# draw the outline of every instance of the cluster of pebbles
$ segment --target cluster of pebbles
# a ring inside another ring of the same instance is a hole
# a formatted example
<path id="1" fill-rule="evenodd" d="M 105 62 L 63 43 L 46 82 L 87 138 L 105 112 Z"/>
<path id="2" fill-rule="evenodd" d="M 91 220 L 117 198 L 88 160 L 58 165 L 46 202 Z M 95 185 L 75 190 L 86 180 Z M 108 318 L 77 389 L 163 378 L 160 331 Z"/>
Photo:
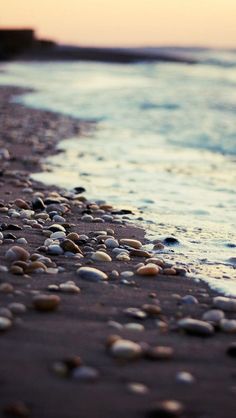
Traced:
<path id="1" fill-rule="evenodd" d="M 188 270 L 182 266 L 171 265 L 156 253 L 156 243 L 152 251 L 147 251 L 141 241 L 132 237 L 120 238 L 115 234 L 115 227 L 126 230 L 125 222 L 108 204 L 91 202 L 76 192 L 52 192 L 48 194 L 41 192 L 34 193 L 31 189 L 27 188 L 28 199 L 18 198 L 7 203 L 1 200 L 0 207 L 1 222 L 0 227 L 0 249 L 4 256 L 0 269 L 1 277 L 0 292 L 7 294 L 17 292 L 13 285 L 2 277 L 7 278 L 7 273 L 28 280 L 34 275 L 48 275 L 50 282 L 44 292 L 33 291 L 31 306 L 13 302 L 0 308 L 0 330 L 2 334 L 13 326 L 16 318 L 31 309 L 41 312 L 51 312 L 63 307 L 62 294 L 80 294 L 81 290 L 78 284 L 84 281 L 127 285 L 135 284 L 137 279 L 147 280 L 148 278 L 156 280 L 161 277 L 184 276 Z M 133 321 L 124 324 L 110 320 L 107 325 L 118 332 L 125 330 L 137 332 L 142 332 L 142 337 L 140 342 L 124 338 L 116 334 L 110 334 L 104 344 L 106 353 L 118 362 L 127 363 L 138 360 L 169 361 L 175 357 L 174 349 L 170 346 L 157 345 L 151 346 L 143 342 L 144 323 L 146 319 L 152 319 L 157 327 L 164 332 L 176 332 L 209 338 L 219 331 L 230 334 L 236 333 L 236 319 L 232 319 L 232 313 L 236 313 L 236 299 L 219 296 L 214 297 L 211 303 L 199 319 L 190 317 L 191 307 L 200 303 L 194 295 L 172 296 L 185 311 L 187 315 L 169 322 L 155 294 L 149 294 L 153 302 L 139 307 L 135 306 L 128 307 L 121 313 Z M 79 357 L 56 361 L 52 366 L 52 371 L 61 377 L 68 377 L 92 383 L 100 378 L 100 372 L 94 368 L 83 364 Z M 183 405 L 173 399 L 155 404 L 148 416 L 153 417 L 169 416 L 174 417 L 181 416 L 184 409 Z M 69 257 L 74 275 L 74 279 L 59 283 L 54 280 L 67 271 L 60 261 Z M 137 381 L 128 385 L 128 390 L 137 394 L 145 394 L 149 389 Z M 180 382 L 193 383 L 196 378 L 184 370 L 175 377 Z M 36 234 L 41 243 L 36 249 L 32 250 L 26 236 L 30 238 L 30 234 Z M 236 345 L 233 341 L 226 350 L 227 354 L 232 357 L 236 356 Z M 70 213 L 76 213 L 77 224 L 69 223 L 67 218 Z M 87 233 L 80 233 L 80 225 L 86 225 Z M 109 268 L 109 264 L 114 264 L 120 268 Z M 230 318 L 226 317 L 229 312 Z"/>
<path id="2" fill-rule="evenodd" d="M 79 187 L 70 192 L 48 189 L 29 179 L 29 174 L 39 162 L 38 156 L 53 151 L 56 142 L 54 138 L 59 119 L 56 115 L 45 118 L 46 122 L 38 129 L 36 119 L 30 120 L 30 114 L 38 111 L 26 111 L 22 120 L 22 108 L 12 106 L 16 112 L 13 118 L 6 114 L 5 104 L 1 107 L 0 121 L 5 123 L 5 131 L 14 144 L 12 149 L 5 148 L 7 142 L 0 139 L 1 184 L 9 189 L 0 200 L 0 339 L 5 338 L 20 327 L 29 313 L 43 316 L 46 328 L 49 315 L 57 315 L 64 310 L 64 301 L 69 298 L 86 298 L 85 282 L 93 286 L 99 297 L 105 286 L 134 288 L 133 304 L 119 311 L 115 319 L 110 316 L 104 324 L 107 336 L 103 343 L 103 354 L 115 367 L 126 367 L 148 362 L 168 364 L 178 359 L 179 353 L 172 345 L 168 337 L 165 344 L 157 342 L 152 344 L 145 342 L 146 331 L 152 327 L 158 336 L 166 337 L 177 334 L 179 340 L 185 341 L 193 335 L 198 342 L 219 336 L 229 337 L 222 356 L 235 359 L 236 353 L 236 299 L 222 296 L 211 296 L 204 287 L 197 297 L 192 294 L 171 294 L 168 301 L 158 294 L 160 281 L 181 281 L 186 276 L 187 268 L 164 259 L 160 253 L 165 245 L 176 244 L 174 236 L 163 241 L 155 240 L 152 250 L 147 250 L 143 239 L 137 239 L 137 229 L 126 226 L 128 211 L 117 211 L 108 203 L 88 201 L 82 194 L 83 188 Z M 55 358 L 49 370 L 45 364 L 45 372 L 66 380 L 70 379 L 86 383 L 99 382 L 104 372 L 96 367 L 96 358 L 91 366 L 78 355 L 59 359 Z M 158 397 L 158 401 L 150 404 L 149 408 L 143 411 L 143 415 L 152 418 L 188 416 L 188 406 L 175 399 L 162 399 Z M 31 417 L 31 406 L 21 401 L 14 401 L 5 406 L 4 415 L 15 417 Z M 143 382 L 140 375 L 140 381 L 125 382 L 127 392 L 140 396 L 147 396 L 153 389 Z M 155 290 L 148 293 L 149 302 L 138 305 L 135 298 L 135 292 L 141 281 L 148 290 L 150 283 L 155 283 Z M 176 374 L 176 383 L 185 387 L 195 384 L 198 378 L 188 370 L 179 370 Z M 78 126 L 64 118 L 57 133 L 59 138 L 79 131 Z M 12 156 L 14 146 L 24 146 L 24 160 Z M 39 284 L 37 289 L 31 289 L 31 282 L 36 278 Z M 175 306 L 176 313 L 170 313 L 168 302 Z M 30 297 L 30 302 L 19 302 L 26 295 Z M 41 280 L 45 281 L 46 285 L 42 292 Z M 29 148 L 33 155 L 26 154 Z M 22 167 L 29 167 L 25 172 Z M 3 122 L 1 115 L 6 116 Z"/>

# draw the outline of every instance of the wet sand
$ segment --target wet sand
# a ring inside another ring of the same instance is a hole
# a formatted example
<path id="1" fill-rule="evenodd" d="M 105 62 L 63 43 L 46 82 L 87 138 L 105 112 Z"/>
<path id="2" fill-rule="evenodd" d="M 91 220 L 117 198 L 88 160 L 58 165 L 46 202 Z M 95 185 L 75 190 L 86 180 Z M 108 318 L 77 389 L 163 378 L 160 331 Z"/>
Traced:
<path id="1" fill-rule="evenodd" d="M 30 179 L 30 174 L 41 170 L 43 158 L 56 152 L 55 147 L 59 139 L 80 135 L 81 130 L 85 131 L 95 128 L 87 123 L 54 113 L 30 109 L 10 102 L 12 95 L 21 93 L 20 89 L 0 87 L 0 149 L 5 149 L 0 160 L 0 208 L 1 232 L 4 237 L 0 246 L 0 317 L 10 317 L 10 328 L 0 332 L 0 385 L 1 389 L 0 406 L 2 416 L 31 416 L 37 418 L 98 418 L 120 417 L 121 413 L 130 418 L 150 416 L 235 418 L 236 367 L 235 358 L 227 355 L 227 347 L 236 340 L 236 334 L 223 332 L 221 325 L 213 326 L 209 336 L 190 335 L 182 330 L 178 322 L 181 318 L 190 317 L 201 320 L 204 313 L 212 308 L 215 294 L 205 283 L 197 282 L 180 274 L 180 270 L 169 277 L 166 263 L 159 258 L 162 269 L 154 277 L 136 274 L 140 263 L 148 264 L 148 257 L 134 256 L 130 247 L 130 261 L 117 260 L 113 252 L 100 241 L 96 241 L 96 231 L 113 231 L 115 240 L 126 238 L 138 240 L 145 244 L 145 231 L 131 225 L 126 225 L 122 217 L 114 215 L 112 208 L 92 204 L 83 198 L 86 194 L 66 193 L 53 186 L 49 187 Z M 50 235 L 49 226 L 58 223 L 46 217 L 50 206 L 66 220 L 62 222 L 67 235 L 72 232 L 89 236 L 89 241 L 77 243 L 84 256 L 51 255 L 43 242 Z M 112 335 L 137 343 L 140 351 L 138 358 L 125 360 L 122 355 L 112 352 L 112 343 L 107 349 L 107 339 Z M 14 246 L 21 246 L 29 252 L 31 259 L 27 259 L 21 271 L 12 269 L 13 263 L 6 258 L 6 252 Z M 38 292 L 47 295 L 56 295 L 60 297 L 58 309 L 46 312 L 35 310 L 34 299 Z M 77 271 L 80 265 L 94 267 L 106 273 L 109 280 L 94 282 L 81 278 Z M 45 208 L 22 216 L 19 199 L 23 200 L 30 209 L 37 194 L 45 204 Z M 27 270 L 35 253 L 50 258 L 51 262 L 45 262 L 45 272 Z M 182 403 L 184 411 L 161 411 L 160 402 L 164 400 L 174 400 Z M 173 354 L 164 359 L 150 354 L 150 348 L 157 346 L 173 348 Z M 91 260 L 91 253 L 98 249 L 106 251 L 113 260 L 108 262 Z M 71 294 L 60 289 L 59 285 L 72 280 L 80 288 L 80 292 Z M 123 311 L 132 307 L 145 314 L 143 319 L 137 319 L 138 313 L 131 315 Z M 144 330 L 130 330 L 125 327 L 127 323 L 143 324 Z M 16 302 L 25 306 L 26 312 L 14 311 L 11 304 Z M 119 274 L 125 271 L 131 271 L 135 273 L 130 279 Z M 80 356 L 82 365 L 75 366 L 73 356 Z M 227 318 L 236 318 L 236 312 L 224 312 Z M 153 307 L 161 307 L 160 313 L 150 314 Z M 23 237 L 28 241 L 24 244 L 18 244 L 17 239 Z M 139 391 L 132 383 L 144 384 Z M 178 373 L 189 372 L 188 380 Z M 51 285 L 56 285 L 52 290 L 47 289 Z M 195 296 L 186 300 L 185 295 Z M 86 365 L 92 369 L 80 369 Z M 21 408 L 15 402 L 23 402 Z M 10 307 L 10 312 L 1 309 Z M 97 219 L 91 222 L 90 216 Z M 16 230 L 15 224 L 22 229 Z"/>

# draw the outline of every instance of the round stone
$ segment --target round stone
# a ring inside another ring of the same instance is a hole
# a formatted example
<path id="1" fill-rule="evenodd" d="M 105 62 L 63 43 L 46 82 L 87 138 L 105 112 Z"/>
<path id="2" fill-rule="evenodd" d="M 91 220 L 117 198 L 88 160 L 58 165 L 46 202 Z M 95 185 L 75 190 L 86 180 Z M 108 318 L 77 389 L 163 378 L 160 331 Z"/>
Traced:
<path id="1" fill-rule="evenodd" d="M 155 317 L 160 315 L 161 311 L 161 307 L 159 305 L 149 304 L 145 304 L 142 306 L 142 310 L 147 314 L 150 316 Z"/>
<path id="2" fill-rule="evenodd" d="M 145 351 L 145 355 L 148 359 L 153 360 L 168 360 L 172 358 L 173 358 L 174 351 L 172 347 L 164 346 L 157 346 L 155 347 L 147 347 L 149 348 Z"/>
<path id="3" fill-rule="evenodd" d="M 24 271 L 22 267 L 16 265 L 12 265 L 9 270 L 10 272 L 11 273 L 15 275 L 23 275 L 24 273 Z"/>
<path id="4" fill-rule="evenodd" d="M 13 319 L 13 315 L 9 308 L 1 307 L 0 308 L 0 317 L 4 317 L 9 319 Z"/>
<path id="5" fill-rule="evenodd" d="M 76 243 L 78 243 L 80 239 L 80 237 L 77 233 L 73 232 L 72 232 L 67 235 L 67 239 L 68 239 Z"/>
<path id="6" fill-rule="evenodd" d="M 4 317 L 0 317 L 0 332 L 8 330 L 10 327 L 11 329 L 12 323 L 12 321 L 8 318 Z"/>
<path id="7" fill-rule="evenodd" d="M 121 245 L 125 245 L 136 249 L 140 249 L 142 247 L 142 243 L 139 241 L 134 239 L 130 239 L 126 238 L 128 239 L 120 239 L 120 243 Z"/>
<path id="8" fill-rule="evenodd" d="M 197 298 L 191 295 L 185 295 L 181 300 L 182 304 L 190 305 L 194 305 L 199 303 L 198 302 Z"/>
<path id="9" fill-rule="evenodd" d="M 61 242 L 60 246 L 62 247 L 65 252 L 77 253 L 81 253 L 81 251 L 78 245 L 73 242 L 73 241 L 69 239 L 65 239 L 65 240 Z"/>
<path id="10" fill-rule="evenodd" d="M 116 256 L 116 260 L 121 261 L 130 261 L 130 258 L 128 254 L 124 252 L 122 252 Z"/>
<path id="11" fill-rule="evenodd" d="M 124 309 L 124 313 L 129 316 L 137 319 L 145 319 L 147 316 L 146 312 L 145 312 L 142 310 L 138 308 L 131 307 Z"/>
<path id="12" fill-rule="evenodd" d="M 144 395 L 148 393 L 148 387 L 143 384 L 139 383 L 129 383 L 127 386 L 128 391 L 131 393 L 138 395 Z"/>
<path id="13" fill-rule="evenodd" d="M 119 244 L 117 240 L 112 238 L 109 238 L 104 241 L 104 242 L 107 248 L 109 248 L 113 249 L 119 247 Z"/>
<path id="14" fill-rule="evenodd" d="M 87 281 L 97 282 L 101 281 L 108 280 L 108 276 L 102 271 L 95 268 L 89 267 L 80 267 L 77 271 L 77 275 L 82 279 L 89 280 Z"/>
<path id="15" fill-rule="evenodd" d="M 30 209 L 29 205 L 22 199 L 19 198 L 15 200 L 14 203 L 18 208 L 25 209 L 27 210 Z"/>
<path id="16" fill-rule="evenodd" d="M 236 320 L 232 319 L 222 319 L 220 322 L 220 328 L 223 332 L 228 333 L 236 333 Z"/>
<path id="17" fill-rule="evenodd" d="M 7 251 L 5 255 L 7 260 L 11 262 L 20 260 L 25 261 L 27 261 L 28 260 L 30 256 L 29 252 L 24 249 L 24 248 L 17 246 L 13 246 Z"/>
<path id="18" fill-rule="evenodd" d="M 62 248 L 61 249 L 60 245 L 54 244 L 50 245 L 49 245 L 48 249 L 48 253 L 52 255 L 60 255 L 64 254 L 64 252 Z"/>
<path id="19" fill-rule="evenodd" d="M 62 231 L 62 232 L 66 232 L 65 228 L 61 225 L 59 224 L 54 224 L 50 226 L 49 225 L 48 229 L 53 232 Z"/>
<path id="20" fill-rule="evenodd" d="M 6 293 L 4 294 L 13 293 L 14 289 L 14 287 L 9 283 L 1 283 L 0 286 L 0 293 Z"/>
<path id="21" fill-rule="evenodd" d="M 150 258 L 151 256 L 151 254 L 147 251 L 139 249 L 132 248 L 131 250 L 130 248 L 130 254 L 135 257 Z"/>
<path id="22" fill-rule="evenodd" d="M 185 384 L 190 384 L 194 383 L 195 380 L 192 374 L 188 372 L 184 371 L 180 371 L 182 372 L 177 373 L 176 378 L 177 382 Z"/>
<path id="23" fill-rule="evenodd" d="M 34 261 L 32 262 L 27 266 L 26 271 L 28 273 L 32 273 L 38 271 L 47 271 L 47 268 L 44 263 L 43 263 L 39 261 Z"/>
<path id="24" fill-rule="evenodd" d="M 203 320 L 211 323 L 214 325 L 218 325 L 224 317 L 225 316 L 223 311 L 218 309 L 211 309 L 203 314 L 202 318 Z"/>
<path id="25" fill-rule="evenodd" d="M 139 275 L 144 276 L 154 276 L 158 275 L 160 271 L 159 266 L 158 266 L 154 264 L 148 264 L 139 268 L 138 269 L 136 273 Z"/>
<path id="26" fill-rule="evenodd" d="M 50 239 L 53 240 L 57 240 L 64 239 L 66 235 L 65 232 L 61 231 L 56 231 L 58 232 L 54 232 L 50 235 Z"/>
<path id="27" fill-rule="evenodd" d="M 218 297 L 214 297 L 213 302 L 213 306 L 218 309 L 220 309 L 224 311 L 232 312 L 236 312 L 236 299 L 220 296 L 216 296 Z"/>
<path id="28" fill-rule="evenodd" d="M 142 349 L 140 345 L 136 343 L 129 340 L 121 339 L 119 339 L 113 343 L 110 349 L 112 356 L 118 359 L 126 360 L 130 360 L 140 358 L 142 355 Z"/>
<path id="29" fill-rule="evenodd" d="M 144 326 L 142 324 L 134 323 L 128 323 L 124 325 L 124 329 L 130 331 L 140 332 L 145 330 Z"/>
<path id="30" fill-rule="evenodd" d="M 228 347 L 226 353 L 231 357 L 236 357 L 236 342 L 232 342 Z"/>
<path id="31" fill-rule="evenodd" d="M 214 331 L 214 329 L 212 325 L 207 322 L 195 319 L 189 318 L 185 318 L 178 321 L 178 328 L 182 330 L 189 334 L 197 335 L 202 336 L 209 336 L 213 335 Z"/>
<path id="32" fill-rule="evenodd" d="M 24 314 L 27 310 L 25 305 L 21 303 L 14 302 L 10 304 L 9 303 L 8 307 L 12 313 L 17 314 Z"/>
<path id="33" fill-rule="evenodd" d="M 85 366 L 81 366 L 76 368 L 75 368 L 72 373 L 73 378 L 85 382 L 92 382 L 90 383 L 97 381 L 99 377 L 99 372 L 95 369 L 91 367 Z"/>
<path id="34" fill-rule="evenodd" d="M 183 406 L 180 402 L 173 400 L 165 400 L 167 401 L 162 401 L 158 402 L 152 406 L 152 408 L 148 411 L 147 416 L 149 418 L 177 418 L 182 416 L 184 411 L 184 407 Z"/>
<path id="35" fill-rule="evenodd" d="M 120 277 L 122 278 L 126 278 L 126 279 L 130 278 L 134 276 L 134 273 L 131 271 L 124 271 L 120 273 Z"/>
<path id="36" fill-rule="evenodd" d="M 99 261 L 108 262 L 112 261 L 111 257 L 106 253 L 102 251 L 96 251 L 96 252 L 92 254 L 92 260 Z"/>
<path id="37" fill-rule="evenodd" d="M 17 239 L 16 242 L 18 244 L 26 245 L 28 243 L 26 239 L 23 237 L 21 237 Z"/>
<path id="38" fill-rule="evenodd" d="M 59 287 L 60 290 L 65 293 L 80 293 L 80 288 L 75 285 L 76 284 L 66 283 L 62 283 L 64 284 L 60 284 Z"/>
<path id="39" fill-rule="evenodd" d="M 46 295 L 40 294 L 33 297 L 33 305 L 36 310 L 41 311 L 46 311 L 44 312 L 52 311 L 56 310 L 58 308 L 60 301 L 60 297 L 56 295 Z"/>

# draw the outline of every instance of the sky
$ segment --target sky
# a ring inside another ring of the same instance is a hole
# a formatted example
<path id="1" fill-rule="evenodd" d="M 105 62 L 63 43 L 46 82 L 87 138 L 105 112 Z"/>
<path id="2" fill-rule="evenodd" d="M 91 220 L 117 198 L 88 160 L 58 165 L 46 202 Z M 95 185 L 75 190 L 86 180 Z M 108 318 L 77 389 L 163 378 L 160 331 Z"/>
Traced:
<path id="1" fill-rule="evenodd" d="M 236 0 L 0 0 L 0 27 L 34 27 L 38 36 L 52 39 L 62 43 L 80 45 L 125 46 L 187 45 L 225 47 L 236 47 Z"/>

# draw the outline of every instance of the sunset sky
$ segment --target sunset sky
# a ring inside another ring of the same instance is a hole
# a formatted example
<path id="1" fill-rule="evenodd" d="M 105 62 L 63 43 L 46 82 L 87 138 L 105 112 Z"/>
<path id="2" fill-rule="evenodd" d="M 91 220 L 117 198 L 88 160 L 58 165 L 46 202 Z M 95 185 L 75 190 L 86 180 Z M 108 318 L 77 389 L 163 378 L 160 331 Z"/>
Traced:
<path id="1" fill-rule="evenodd" d="M 39 36 L 51 38 L 64 43 L 88 45 L 112 45 L 116 46 L 133 45 L 164 45 L 168 44 L 183 45 L 204 45 L 226 47 L 236 47 L 236 0 L 19 0 L 0 0 L 0 27 L 31 27 L 35 28 Z"/>

